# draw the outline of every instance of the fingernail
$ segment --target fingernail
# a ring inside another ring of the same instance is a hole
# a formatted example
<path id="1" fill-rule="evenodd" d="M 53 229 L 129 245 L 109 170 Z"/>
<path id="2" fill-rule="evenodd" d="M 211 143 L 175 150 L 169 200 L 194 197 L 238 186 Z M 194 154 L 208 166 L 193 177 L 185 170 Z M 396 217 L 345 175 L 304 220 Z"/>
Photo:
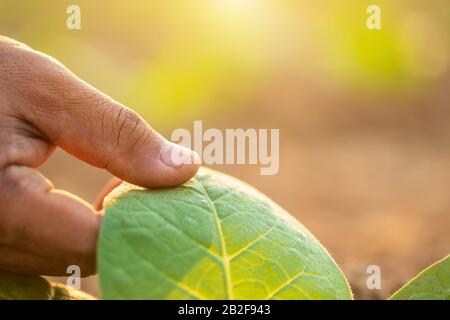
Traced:
<path id="1" fill-rule="evenodd" d="M 169 142 L 163 148 L 160 157 L 161 161 L 166 165 L 175 169 L 180 167 L 184 164 L 200 164 L 200 158 L 197 153 L 183 146 Z"/>

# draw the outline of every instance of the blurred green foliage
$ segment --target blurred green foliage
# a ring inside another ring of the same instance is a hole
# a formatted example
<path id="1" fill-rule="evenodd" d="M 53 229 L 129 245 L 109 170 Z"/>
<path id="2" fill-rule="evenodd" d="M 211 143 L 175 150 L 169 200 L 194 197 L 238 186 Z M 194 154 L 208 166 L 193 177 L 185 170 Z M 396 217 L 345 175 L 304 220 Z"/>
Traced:
<path id="1" fill-rule="evenodd" d="M 245 104 L 270 86 L 270 80 L 275 76 L 297 73 L 311 75 L 356 94 L 384 95 L 415 90 L 420 86 L 431 85 L 448 72 L 450 51 L 450 4 L 448 0 L 410 1 L 376 1 L 382 11 L 382 30 L 372 32 L 366 28 L 368 2 L 359 0 L 344 1 L 252 0 L 224 0 L 158 1 L 138 0 L 124 1 L 88 0 L 66 1 L 38 0 L 0 0 L 0 32 L 30 45 L 59 59 L 81 77 L 125 104 L 138 110 L 153 122 L 169 124 L 187 118 L 203 117 Z M 66 29 L 67 8 L 71 3 L 81 6 L 82 30 Z"/>

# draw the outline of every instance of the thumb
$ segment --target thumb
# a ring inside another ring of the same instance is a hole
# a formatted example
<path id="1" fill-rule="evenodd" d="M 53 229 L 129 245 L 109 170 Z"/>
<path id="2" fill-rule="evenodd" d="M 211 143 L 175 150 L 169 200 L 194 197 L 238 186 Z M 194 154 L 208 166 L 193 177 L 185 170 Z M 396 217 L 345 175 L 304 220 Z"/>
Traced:
<path id="1" fill-rule="evenodd" d="M 146 123 L 144 119 L 132 110 L 122 105 L 80 79 L 54 59 L 27 48 L 19 48 L 20 53 L 15 59 L 15 66 L 24 66 L 27 77 L 17 80 L 22 82 L 18 90 L 22 90 L 21 94 L 30 104 L 31 108 L 25 108 L 25 119 L 37 127 L 52 142 L 79 158 L 95 166 L 104 168 L 120 179 L 149 188 L 158 188 L 179 185 L 192 177 L 198 169 L 198 156 L 192 151 L 168 141 Z M 183 154 L 183 159 L 191 159 L 180 163 L 175 155 Z"/>

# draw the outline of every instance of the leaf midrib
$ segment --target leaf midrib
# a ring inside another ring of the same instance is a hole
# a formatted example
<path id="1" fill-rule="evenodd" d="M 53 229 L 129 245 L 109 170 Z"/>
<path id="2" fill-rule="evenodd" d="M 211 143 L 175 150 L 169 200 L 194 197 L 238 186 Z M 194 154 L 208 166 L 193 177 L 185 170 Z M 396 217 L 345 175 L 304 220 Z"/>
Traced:
<path id="1" fill-rule="evenodd" d="M 224 274 L 226 286 L 226 295 L 228 300 L 233 300 L 232 282 L 231 277 L 230 264 L 230 260 L 228 256 L 224 234 L 222 228 L 221 220 L 220 220 L 215 206 L 205 186 L 201 182 L 199 183 L 203 190 L 203 192 L 212 210 L 214 217 L 216 225 L 217 230 L 220 238 L 221 248 L 221 253 L 224 270 Z"/>

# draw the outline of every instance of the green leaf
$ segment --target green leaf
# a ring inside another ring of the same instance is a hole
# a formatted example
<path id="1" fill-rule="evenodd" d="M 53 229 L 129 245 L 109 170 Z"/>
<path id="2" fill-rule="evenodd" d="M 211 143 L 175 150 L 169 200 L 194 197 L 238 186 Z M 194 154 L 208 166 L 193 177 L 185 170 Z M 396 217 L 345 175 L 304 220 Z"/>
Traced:
<path id="1" fill-rule="evenodd" d="M 53 289 L 53 293 L 52 300 L 97 300 L 96 298 L 80 290 L 58 283 L 52 283 Z"/>
<path id="2" fill-rule="evenodd" d="M 184 185 L 176 188 L 150 191 L 131 185 L 125 184 L 115 190 L 105 201 L 106 212 L 100 233 L 98 259 L 100 282 L 103 298 L 110 299 L 351 299 L 352 295 L 343 274 L 328 253 L 306 228 L 285 211 L 262 194 L 234 178 L 209 170 L 201 168 L 197 176 Z"/>
<path id="3" fill-rule="evenodd" d="M 49 281 L 39 276 L 18 274 L 2 271 L 0 271 L 0 300 L 91 300 L 95 298 L 83 292 L 66 286 L 61 284 L 47 282 Z"/>
<path id="4" fill-rule="evenodd" d="M 47 300 L 51 299 L 53 290 L 51 284 L 46 280 L 38 276 L 26 275 L 22 275 L 1 271 L 0 272 L 0 300 Z"/>
<path id="5" fill-rule="evenodd" d="M 396 300 L 450 300 L 450 255 L 440 261 L 430 266 L 419 274 L 403 287 L 393 294 L 389 299 Z"/>

